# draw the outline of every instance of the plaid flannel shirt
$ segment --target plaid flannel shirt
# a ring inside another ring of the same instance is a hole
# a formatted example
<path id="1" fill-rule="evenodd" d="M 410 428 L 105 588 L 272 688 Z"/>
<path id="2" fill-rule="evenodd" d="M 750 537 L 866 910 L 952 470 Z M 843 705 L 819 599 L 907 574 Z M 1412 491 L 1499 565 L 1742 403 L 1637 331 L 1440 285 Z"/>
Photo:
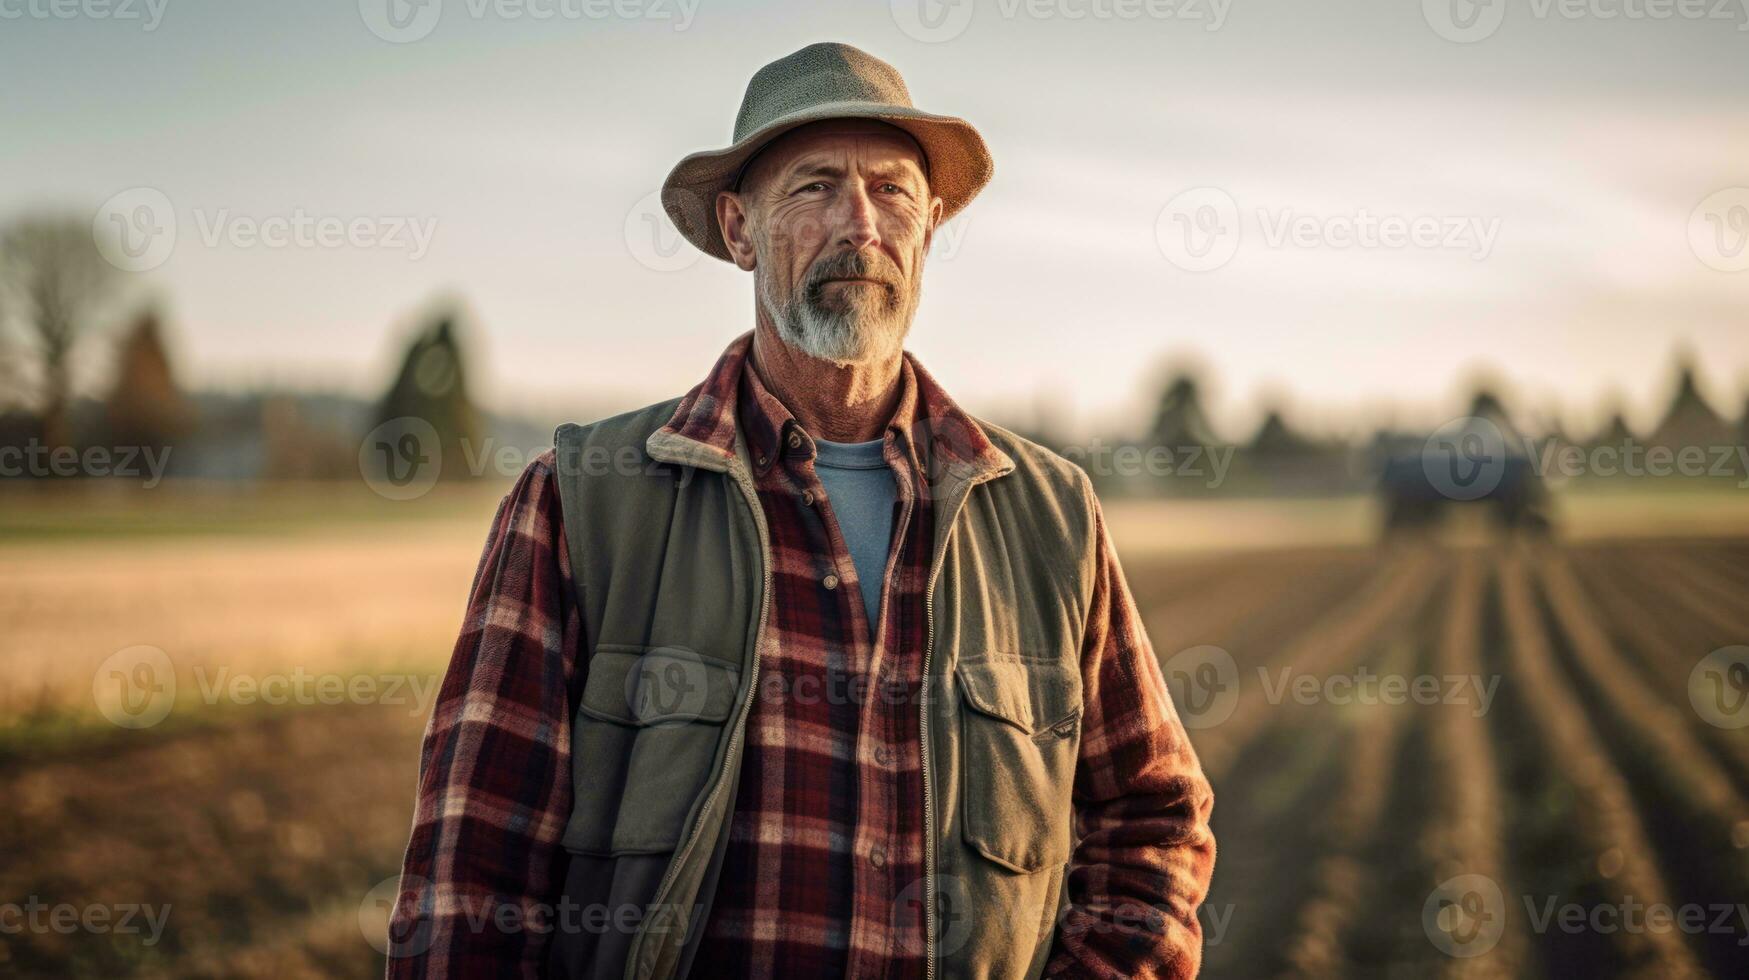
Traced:
<path id="1" fill-rule="evenodd" d="M 749 444 L 773 553 L 770 640 L 752 706 L 724 864 L 696 961 L 712 976 L 809 976 L 910 977 L 924 975 L 922 901 L 905 901 L 924 877 L 923 790 L 917 705 L 927 624 L 924 597 L 933 543 L 932 499 L 926 483 L 928 440 L 911 441 L 917 420 L 950 418 L 986 452 L 982 433 L 908 353 L 903 363 L 900 401 L 883 439 L 899 492 L 877 623 L 867 619 L 853 562 L 813 468 L 813 439 L 765 387 L 749 363 L 750 333 L 733 342 L 705 381 L 682 402 L 670 426 L 731 450 L 737 422 Z M 532 462 L 499 507 L 473 586 L 467 615 L 424 740 L 415 818 L 392 928 L 388 976 L 543 976 L 546 935 L 540 925 L 563 880 L 566 857 L 559 842 L 571 804 L 570 724 L 587 670 L 550 451 Z M 1061 915 L 1047 973 L 1069 977 L 1193 976 L 1200 962 L 1201 932 L 1195 917 L 1213 868 L 1214 844 L 1206 823 L 1213 798 L 1174 709 L 1100 514 L 1096 513 L 1098 569 L 1083 642 L 1083 735 L 1075 780 L 1077 846 L 1068 879 L 1071 904 Z M 506 930 L 489 915 L 515 908 L 520 927 Z"/>

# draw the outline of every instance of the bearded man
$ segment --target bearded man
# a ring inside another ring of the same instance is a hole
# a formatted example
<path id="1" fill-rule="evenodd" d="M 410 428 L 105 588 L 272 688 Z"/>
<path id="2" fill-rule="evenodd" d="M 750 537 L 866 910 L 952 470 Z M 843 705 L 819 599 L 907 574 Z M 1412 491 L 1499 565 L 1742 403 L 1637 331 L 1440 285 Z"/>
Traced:
<path id="1" fill-rule="evenodd" d="M 845 44 L 814 44 L 762 68 L 748 85 L 729 148 L 685 157 L 664 184 L 664 209 L 691 243 L 755 276 L 754 329 L 732 341 L 700 384 L 676 400 L 556 433 L 554 450 L 533 461 L 501 504 L 474 582 L 468 613 L 424 740 L 415 822 L 391 929 L 390 976 L 1191 977 L 1201 961 L 1199 910 L 1213 868 L 1212 793 L 1171 702 L 1086 474 L 1050 451 L 962 411 L 903 345 L 918 305 L 923 264 L 940 223 L 964 208 L 992 175 L 986 144 L 967 122 L 917 110 L 893 67 Z"/>

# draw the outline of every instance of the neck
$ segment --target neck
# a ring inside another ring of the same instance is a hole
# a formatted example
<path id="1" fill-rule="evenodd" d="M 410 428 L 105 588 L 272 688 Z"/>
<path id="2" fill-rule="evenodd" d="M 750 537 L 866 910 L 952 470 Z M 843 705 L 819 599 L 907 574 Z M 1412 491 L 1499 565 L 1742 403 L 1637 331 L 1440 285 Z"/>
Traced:
<path id="1" fill-rule="evenodd" d="M 761 381 L 811 435 L 834 442 L 866 442 L 881 437 L 896 407 L 900 394 L 901 352 L 876 362 L 842 365 L 806 354 L 785 343 L 762 311 L 754 332 L 751 362 Z"/>

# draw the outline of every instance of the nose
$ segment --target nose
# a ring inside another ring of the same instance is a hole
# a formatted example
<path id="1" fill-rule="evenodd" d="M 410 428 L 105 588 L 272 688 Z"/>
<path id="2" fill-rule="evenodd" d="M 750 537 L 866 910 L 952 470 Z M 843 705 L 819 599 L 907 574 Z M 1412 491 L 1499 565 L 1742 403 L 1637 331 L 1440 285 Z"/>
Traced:
<path id="1" fill-rule="evenodd" d="M 874 206 L 865 188 L 859 183 L 853 183 L 841 198 L 844 213 L 841 218 L 842 233 L 839 244 L 853 251 L 860 251 L 876 247 L 881 243 Z"/>

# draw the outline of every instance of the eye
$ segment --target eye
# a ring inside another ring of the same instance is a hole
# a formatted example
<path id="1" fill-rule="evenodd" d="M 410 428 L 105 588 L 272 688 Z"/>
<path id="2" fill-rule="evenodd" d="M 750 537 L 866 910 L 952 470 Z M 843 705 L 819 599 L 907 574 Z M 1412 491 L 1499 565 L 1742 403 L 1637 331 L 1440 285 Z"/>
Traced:
<path id="1" fill-rule="evenodd" d="M 885 193 L 891 193 L 904 195 L 908 193 L 905 188 L 891 181 L 880 184 L 878 189 Z"/>
<path id="2" fill-rule="evenodd" d="M 822 192 L 828 190 L 828 185 L 822 181 L 813 181 L 798 188 L 795 193 L 803 193 Z"/>

